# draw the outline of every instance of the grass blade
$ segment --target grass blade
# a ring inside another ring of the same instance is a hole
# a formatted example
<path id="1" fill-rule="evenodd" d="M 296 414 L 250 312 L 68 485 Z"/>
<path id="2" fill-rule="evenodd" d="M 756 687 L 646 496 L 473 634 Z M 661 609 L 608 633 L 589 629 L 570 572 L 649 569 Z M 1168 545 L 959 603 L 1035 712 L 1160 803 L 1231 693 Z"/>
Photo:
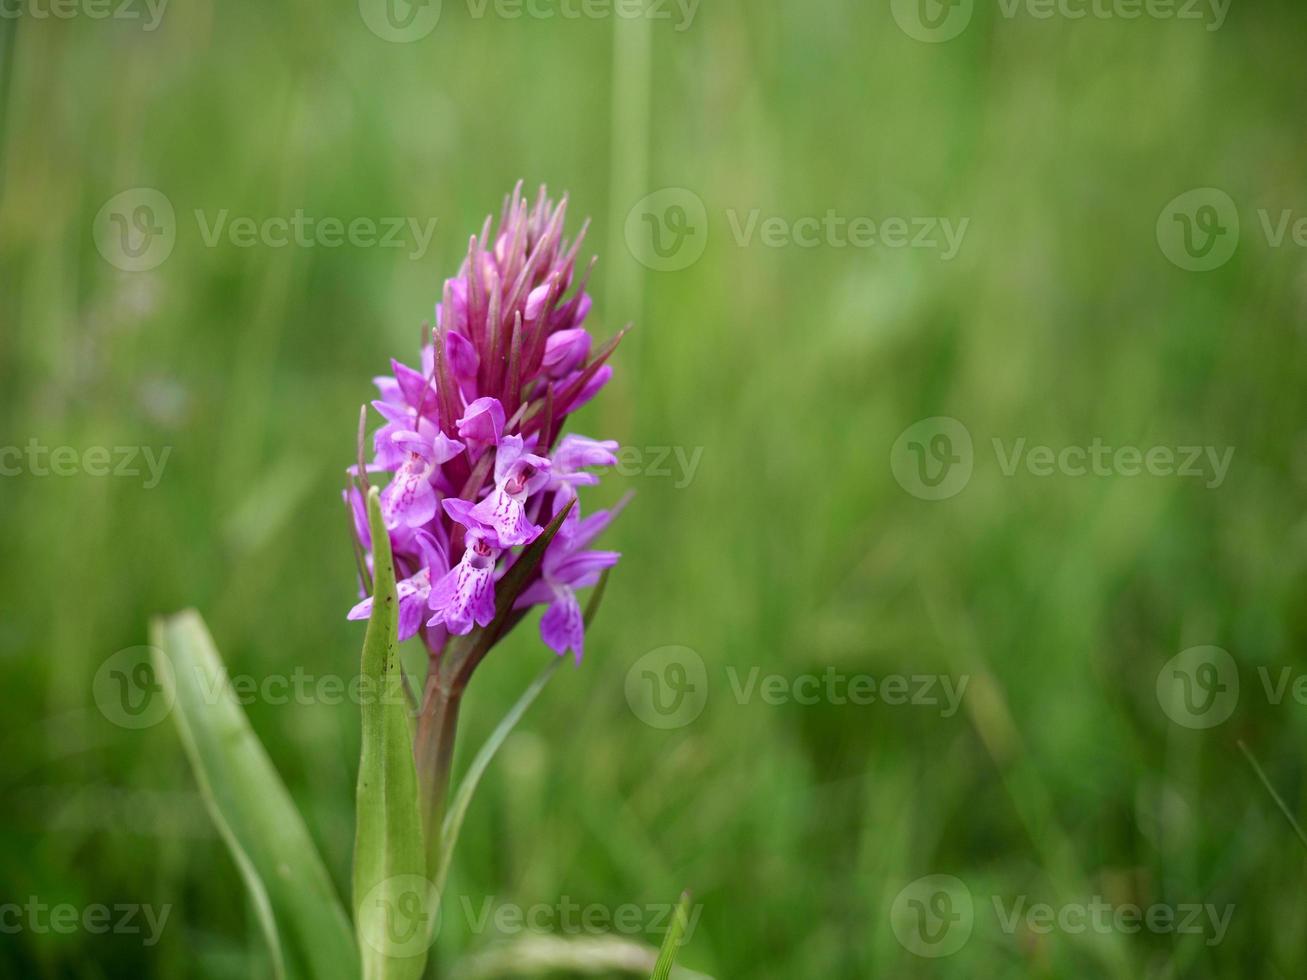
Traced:
<path id="1" fill-rule="evenodd" d="M 152 623 L 156 676 L 172 690 L 174 718 L 198 783 L 204 803 L 235 861 L 252 898 L 258 920 L 271 951 L 275 975 L 289 980 L 358 977 L 357 955 L 347 917 L 302 818 L 235 697 L 213 640 L 198 613 L 187 611 Z"/>
<path id="2" fill-rule="evenodd" d="M 666 935 L 650 980 L 667 980 L 671 977 L 675 959 L 687 924 L 690 895 L 688 891 L 682 894 L 674 916 L 673 922 Z"/>
<path id="3" fill-rule="evenodd" d="M 1237 740 L 1236 745 L 1247 760 L 1256 775 L 1281 812 L 1300 841 L 1307 848 L 1307 835 L 1293 814 L 1288 805 L 1272 784 L 1266 773 L 1243 741 Z"/>

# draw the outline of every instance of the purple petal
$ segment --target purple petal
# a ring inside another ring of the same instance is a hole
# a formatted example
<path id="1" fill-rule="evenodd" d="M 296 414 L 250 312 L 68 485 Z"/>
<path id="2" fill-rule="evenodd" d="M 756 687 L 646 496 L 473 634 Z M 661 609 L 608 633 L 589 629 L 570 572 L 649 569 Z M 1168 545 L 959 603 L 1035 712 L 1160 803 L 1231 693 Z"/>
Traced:
<path id="1" fill-rule="evenodd" d="M 575 328 L 580 326 L 589 314 L 592 304 L 592 297 L 587 293 L 581 293 L 576 304 L 576 309 L 571 321 L 571 326 Z"/>
<path id="2" fill-rule="evenodd" d="M 591 338 L 589 333 L 580 327 L 556 331 L 547 340 L 542 362 L 545 369 L 551 377 L 560 378 L 580 368 L 588 357 L 591 349 Z"/>
<path id="3" fill-rule="evenodd" d="M 409 405 L 415 408 L 422 404 L 424 392 L 428 387 L 428 381 L 422 374 L 396 360 L 392 359 L 392 368 L 397 382 L 405 400 Z"/>
<path id="4" fill-rule="evenodd" d="M 620 553 L 611 551 L 584 551 L 572 554 L 549 572 L 551 578 L 574 588 L 585 588 L 597 583 L 602 571 L 616 564 L 621 557 Z"/>
<path id="5" fill-rule="evenodd" d="M 564 409 L 564 413 L 572 413 L 593 399 L 611 378 L 613 371 L 612 366 L 607 364 L 600 366 L 577 394 L 570 404 Z"/>
<path id="6" fill-rule="evenodd" d="M 461 381 L 470 381 L 476 379 L 479 363 L 479 357 L 475 347 L 472 342 L 458 332 L 451 331 L 444 335 L 451 368 L 456 378 Z"/>
<path id="7" fill-rule="evenodd" d="M 436 493 L 429 480 L 430 468 L 423 460 L 416 464 L 411 458 L 400 469 L 390 483 L 381 493 L 381 507 L 387 528 L 393 529 L 402 525 L 414 528 L 427 524 L 436 515 L 438 503 Z"/>
<path id="8" fill-rule="evenodd" d="M 569 649 L 573 651 L 576 663 L 580 663 L 583 655 L 584 641 L 584 627 L 582 613 L 574 592 L 569 588 L 564 587 L 555 592 L 555 598 L 541 619 L 540 634 L 544 644 L 561 656 Z"/>
<path id="9" fill-rule="evenodd" d="M 539 319 L 541 312 L 553 286 L 549 281 L 531 290 L 526 301 L 524 319 L 529 322 L 533 322 Z"/>
<path id="10" fill-rule="evenodd" d="M 578 550 L 584 548 L 600 534 L 625 507 L 633 497 L 633 493 L 628 492 L 618 502 L 615 506 L 608 510 L 601 510 L 579 521 L 570 540 L 572 550 Z"/>
<path id="11" fill-rule="evenodd" d="M 472 502 L 461 498 L 453 497 L 446 497 L 442 502 L 442 507 L 451 520 L 467 528 L 488 528 L 486 524 L 473 514 L 474 509 L 476 505 Z"/>
<path id="12" fill-rule="evenodd" d="M 347 620 L 354 621 L 366 619 L 370 618 L 373 602 L 373 598 L 369 596 L 351 608 L 347 616 Z"/>
<path id="13" fill-rule="evenodd" d="M 618 461 L 615 454 L 620 447 L 618 442 L 614 440 L 601 441 L 575 434 L 568 434 L 561 441 L 553 456 L 553 460 L 559 469 L 569 473 L 585 467 L 615 465 Z"/>
<path id="14" fill-rule="evenodd" d="M 428 622 L 429 627 L 442 624 L 453 634 L 464 635 L 471 631 L 473 624 L 486 626 L 494 619 L 493 564 L 480 569 L 465 560 L 440 579 L 431 589 L 429 603 L 435 613 Z"/>
<path id="15" fill-rule="evenodd" d="M 523 502 L 499 486 L 470 511 L 470 516 L 480 523 L 493 529 L 501 547 L 524 544 L 535 539 L 543 529 L 532 523 L 526 516 Z"/>
<path id="16" fill-rule="evenodd" d="M 432 442 L 432 459 L 435 464 L 440 465 L 452 459 L 465 449 L 464 444 L 447 436 L 442 432 L 437 432 Z"/>
<path id="17" fill-rule="evenodd" d="M 505 421 L 504 409 L 498 399 L 490 397 L 477 398 L 468 406 L 463 416 L 458 422 L 458 432 L 459 436 L 483 448 L 500 442 Z"/>

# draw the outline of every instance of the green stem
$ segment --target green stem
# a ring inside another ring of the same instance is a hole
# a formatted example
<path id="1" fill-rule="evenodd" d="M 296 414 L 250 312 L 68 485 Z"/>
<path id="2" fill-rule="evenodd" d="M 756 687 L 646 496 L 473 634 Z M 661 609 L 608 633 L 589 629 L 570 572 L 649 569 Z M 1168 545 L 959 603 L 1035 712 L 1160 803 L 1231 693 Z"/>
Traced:
<path id="1" fill-rule="evenodd" d="M 462 695 L 462 686 L 450 683 L 450 679 L 442 676 L 441 662 L 433 657 L 419 714 L 415 743 L 415 762 L 420 784 L 424 831 L 428 856 L 428 875 L 432 873 L 441 851 L 440 837 L 445 811 L 453 759 L 458 716 Z"/>

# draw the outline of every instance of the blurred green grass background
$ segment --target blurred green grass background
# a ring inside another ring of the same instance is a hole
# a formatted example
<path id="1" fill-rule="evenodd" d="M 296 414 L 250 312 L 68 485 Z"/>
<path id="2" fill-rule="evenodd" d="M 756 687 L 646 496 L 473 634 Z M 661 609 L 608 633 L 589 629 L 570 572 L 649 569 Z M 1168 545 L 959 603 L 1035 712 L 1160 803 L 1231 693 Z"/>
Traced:
<path id="1" fill-rule="evenodd" d="M 1301 5 L 1237 4 L 1219 31 L 1188 20 L 1006 17 L 986 3 L 953 41 L 924 44 L 898 29 L 888 4 L 702 2 L 692 23 L 481 17 L 448 0 L 437 30 L 414 44 L 387 44 L 367 29 L 355 5 L 194 1 L 169 5 L 156 32 L 117 20 L 1 19 L 0 445 L 173 447 L 162 479 L 0 477 L 1 902 L 172 904 L 163 937 L 17 932 L 0 940 L 6 977 L 253 977 L 269 971 L 236 870 L 201 807 L 172 724 L 125 731 L 96 709 L 91 678 L 113 652 L 143 643 L 149 615 L 192 605 L 203 611 L 234 674 L 355 672 L 363 628 L 343 620 L 356 586 L 339 494 L 361 404 L 392 355 L 413 364 L 422 324 L 479 223 L 519 178 L 572 195 L 572 227 L 591 214 L 597 335 L 634 321 L 609 390 L 571 428 L 636 447 L 703 448 L 694 479 L 611 475 L 591 502 L 638 492 L 608 540 L 624 553 L 579 669 L 560 672 L 495 764 L 470 813 L 436 950 L 443 965 L 484 947 L 451 896 L 512 903 L 668 903 L 687 886 L 703 911 L 682 963 L 721 978 L 980 976 L 1294 977 L 1306 969 L 1304 848 L 1236 745 L 1242 739 L 1295 815 L 1303 815 L 1307 706 L 1267 702 L 1256 668 L 1304 670 L 1307 254 L 1266 243 L 1256 211 L 1306 213 Z M 359 735 L 356 707 L 252 703 L 249 713 L 346 895 Z M 1227 480 L 1003 475 L 990 442 L 1087 446 L 1096 436 L 1111 445 L 1236 447 Z M 971 222 L 956 260 L 923 249 L 740 246 L 727 215 L 946 216 Z M 991 901 L 1088 902 L 1097 894 L 1117 902 L 1234 904 L 1229 930 L 1215 946 L 1194 935 L 1000 931 Z M 205 245 L 193 213 L 284 217 L 299 208 L 316 217 L 438 218 L 430 250 Z M 958 714 L 911 706 L 739 703 L 729 681 L 756 666 L 765 674 L 942 674 L 970 679 Z M 1178 727 L 1159 709 L 1154 682 L 1167 659 L 1199 643 L 1229 649 L 1245 689 L 1233 719 L 1207 732 Z M 976 441 L 976 470 L 963 493 L 935 503 L 905 493 L 890 471 L 890 448 L 906 426 L 932 415 L 960 419 Z M 1243 239 L 1229 263 L 1204 274 L 1177 269 L 1157 246 L 1156 216 L 1180 192 L 1219 186 L 1239 204 Z M 97 253 L 91 225 L 108 198 L 140 185 L 160 189 L 177 208 L 177 247 L 158 269 L 123 274 Z M 895 938 L 889 909 L 907 882 L 936 872 L 961 878 L 977 903 L 972 939 L 948 959 L 916 958 Z M 637 200 L 666 185 L 692 190 L 708 208 L 708 248 L 689 269 L 651 272 L 627 248 L 622 227 Z M 644 724 L 625 699 L 626 672 L 650 649 L 688 645 L 706 662 L 710 696 L 693 724 L 667 732 Z M 547 658 L 530 623 L 500 648 L 475 679 L 463 711 L 463 762 Z"/>

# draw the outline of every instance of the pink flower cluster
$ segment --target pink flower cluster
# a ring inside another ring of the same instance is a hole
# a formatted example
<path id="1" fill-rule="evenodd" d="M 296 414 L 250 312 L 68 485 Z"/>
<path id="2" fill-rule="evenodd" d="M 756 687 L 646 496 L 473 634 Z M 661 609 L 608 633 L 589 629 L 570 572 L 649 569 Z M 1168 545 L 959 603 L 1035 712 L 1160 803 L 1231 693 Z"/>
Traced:
<path id="1" fill-rule="evenodd" d="M 588 547 L 621 507 L 581 517 L 577 488 L 599 482 L 595 469 L 616 464 L 617 443 L 571 434 L 558 438 L 568 416 L 593 398 L 613 374 L 607 362 L 621 334 L 596 351 L 583 324 L 592 304 L 585 287 L 593 261 L 578 278 L 575 260 L 585 232 L 570 244 L 563 239 L 566 199 L 554 206 L 543 187 L 533 207 L 522 197 L 520 185 L 506 201 L 496 235 L 488 217 L 480 235 L 473 237 L 459 276 L 446 281 L 430 343 L 421 351 L 421 371 L 392 360 L 393 374 L 375 379 L 381 396 L 371 404 L 385 421 L 373 436 L 374 458 L 365 470 L 391 474 L 380 499 L 398 574 L 400 639 L 421 634 L 430 651 L 439 652 L 450 634 L 463 635 L 494 620 L 496 584 L 519 555 L 570 502 L 572 506 L 549 545 L 537 573 L 513 603 L 515 610 L 545 603 L 540 635 L 551 650 L 583 656 L 584 630 L 576 590 L 596 583 L 603 570 L 617 563 L 618 553 Z M 362 494 L 348 490 L 360 544 L 371 549 Z M 372 607 L 369 597 L 350 610 L 349 619 L 367 618 Z"/>

